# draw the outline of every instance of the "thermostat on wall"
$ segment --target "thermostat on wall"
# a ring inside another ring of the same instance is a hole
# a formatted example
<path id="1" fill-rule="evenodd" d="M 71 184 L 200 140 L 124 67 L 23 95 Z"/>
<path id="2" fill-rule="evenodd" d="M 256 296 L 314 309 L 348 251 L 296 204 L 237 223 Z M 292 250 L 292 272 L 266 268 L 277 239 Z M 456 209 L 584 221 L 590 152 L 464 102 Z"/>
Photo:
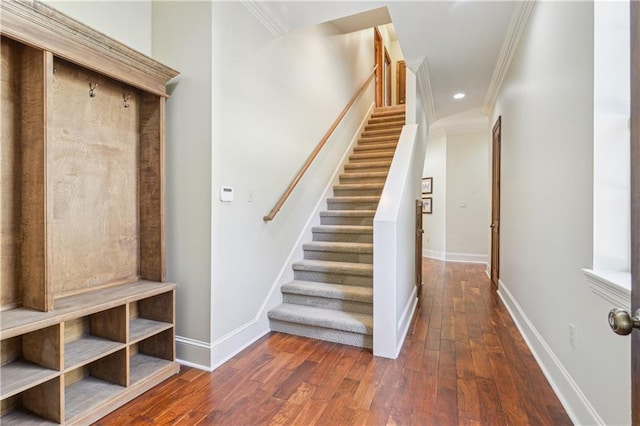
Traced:
<path id="1" fill-rule="evenodd" d="M 230 187 L 224 186 L 220 188 L 220 201 L 225 202 L 232 202 L 234 198 L 234 191 L 232 187 Z"/>

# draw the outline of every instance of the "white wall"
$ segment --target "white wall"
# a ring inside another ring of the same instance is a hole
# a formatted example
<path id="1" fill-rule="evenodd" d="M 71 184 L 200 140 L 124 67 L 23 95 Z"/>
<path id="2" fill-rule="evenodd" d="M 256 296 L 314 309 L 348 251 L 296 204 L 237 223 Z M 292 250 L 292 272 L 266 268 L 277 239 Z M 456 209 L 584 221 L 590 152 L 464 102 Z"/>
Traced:
<path id="1" fill-rule="evenodd" d="M 267 224 L 263 220 L 332 123 L 373 69 L 373 35 L 371 30 L 342 35 L 329 23 L 293 32 L 275 39 L 240 2 L 213 2 L 214 66 L 213 70 L 212 209 L 211 297 L 212 363 L 216 365 L 250 342 L 268 331 L 267 311 L 271 294 L 280 299 L 278 280 L 282 269 L 291 270 L 286 261 L 342 155 L 370 105 L 366 102 L 358 103 L 345 123 L 341 125 L 275 219 Z M 234 187 L 236 199 L 231 203 L 220 203 L 217 192 L 222 185 Z"/>
<path id="2" fill-rule="evenodd" d="M 487 212 L 490 199 L 490 191 L 487 184 L 488 166 L 489 162 L 488 155 L 489 133 L 485 131 L 447 135 L 446 148 L 446 201 L 438 207 L 446 209 L 446 244 L 447 260 L 471 261 L 485 263 L 487 262 L 488 247 L 487 232 L 490 222 Z"/>
<path id="3" fill-rule="evenodd" d="M 432 177 L 432 194 L 423 195 L 432 198 L 432 214 L 423 214 L 423 256 L 444 260 L 446 255 L 446 199 L 447 138 L 445 132 L 430 132 L 426 146 L 426 150 L 423 177 Z"/>
<path id="4" fill-rule="evenodd" d="M 151 16 L 152 2 L 148 0 L 108 1 L 79 1 L 57 0 L 43 0 L 43 2 L 49 4 L 70 17 L 74 18 L 144 54 L 151 56 L 151 48 L 152 20 Z"/>
<path id="5" fill-rule="evenodd" d="M 177 357 L 197 365 L 210 366 L 208 345 L 211 341 L 211 260 L 211 179 L 212 167 L 211 154 L 212 132 L 211 120 L 212 74 L 212 5 L 207 2 L 153 2 L 153 56 L 182 73 L 169 86 L 170 97 L 167 102 L 166 117 L 166 223 L 167 279 L 179 283 L 176 299 L 176 311 Z M 185 48 L 185 46 L 197 46 L 198 48 Z"/>
<path id="6" fill-rule="evenodd" d="M 436 122 L 433 126 L 427 146 L 423 177 L 433 177 L 433 193 L 424 196 L 432 198 L 432 214 L 423 214 L 423 256 L 443 260 L 486 263 L 488 259 L 489 243 L 487 231 L 490 221 L 489 212 L 490 192 L 488 147 L 490 143 L 485 116 L 483 122 L 479 123 L 465 120 L 441 126 L 441 121 Z"/>
<path id="7" fill-rule="evenodd" d="M 593 248 L 593 117 L 594 5 L 589 2 L 538 2 L 536 6 L 498 98 L 493 119 L 502 115 L 501 262 L 499 292 L 575 424 L 630 424 L 630 379 L 629 340 L 618 337 L 608 330 L 607 315 L 610 306 L 592 293 L 580 268 L 591 267 Z M 576 327 L 575 347 L 569 343 L 569 323 Z"/>

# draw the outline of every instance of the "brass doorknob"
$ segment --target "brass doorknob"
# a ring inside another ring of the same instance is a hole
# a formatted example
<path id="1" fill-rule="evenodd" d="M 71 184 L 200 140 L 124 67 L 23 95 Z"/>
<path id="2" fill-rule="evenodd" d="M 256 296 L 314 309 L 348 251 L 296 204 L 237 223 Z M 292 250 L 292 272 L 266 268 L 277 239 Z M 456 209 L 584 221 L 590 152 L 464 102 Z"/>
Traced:
<path id="1" fill-rule="evenodd" d="M 636 316 L 632 317 L 626 310 L 615 308 L 610 311 L 608 316 L 609 324 L 612 329 L 616 334 L 623 335 L 627 335 L 631 333 L 634 328 L 640 328 L 640 309 L 636 311 Z"/>

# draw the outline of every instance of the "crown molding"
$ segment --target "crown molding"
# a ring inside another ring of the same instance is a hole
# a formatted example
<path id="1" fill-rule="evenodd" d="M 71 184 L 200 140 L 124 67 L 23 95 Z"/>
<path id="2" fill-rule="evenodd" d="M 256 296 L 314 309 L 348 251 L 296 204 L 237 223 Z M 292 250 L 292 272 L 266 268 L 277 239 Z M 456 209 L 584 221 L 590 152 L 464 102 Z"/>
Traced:
<path id="1" fill-rule="evenodd" d="M 418 70 L 416 74 L 417 78 L 417 84 L 424 108 L 428 123 L 430 124 L 437 121 L 437 117 L 429 73 L 427 59 L 425 58 Z"/>
<path id="2" fill-rule="evenodd" d="M 528 1 L 517 2 L 498 60 L 483 104 L 483 111 L 488 114 L 492 111 L 507 73 L 511 65 L 514 56 L 537 0 L 526 0 Z"/>
<path id="3" fill-rule="evenodd" d="M 276 38 L 288 33 L 290 29 L 284 18 L 279 15 L 267 2 L 250 0 L 239 0 L 239 2 L 255 19 Z"/>
<path id="4" fill-rule="evenodd" d="M 66 15 L 46 4 L 33 0 L 15 0 L 11 1 L 1 0 L 0 5 L 0 33 L 19 42 L 50 52 L 56 56 L 101 73 L 116 79 L 159 95 L 166 96 L 165 84 L 178 75 L 177 71 Z"/>

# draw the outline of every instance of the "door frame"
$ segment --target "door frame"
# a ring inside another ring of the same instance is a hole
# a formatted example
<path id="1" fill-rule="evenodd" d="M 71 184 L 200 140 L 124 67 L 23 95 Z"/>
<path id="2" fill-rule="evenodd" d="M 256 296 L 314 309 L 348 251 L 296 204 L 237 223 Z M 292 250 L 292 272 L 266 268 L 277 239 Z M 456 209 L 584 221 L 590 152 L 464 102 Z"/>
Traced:
<path id="1" fill-rule="evenodd" d="M 492 130 L 492 202 L 491 223 L 490 227 L 491 231 L 491 280 L 493 287 L 497 289 L 499 281 L 500 249 L 500 189 L 501 155 L 501 116 L 498 116 Z"/>
<path id="2" fill-rule="evenodd" d="M 386 47 L 384 47 L 384 80 L 385 88 L 384 93 L 384 106 L 392 106 L 392 82 L 391 67 L 392 61 L 390 56 Z"/>
<path id="3" fill-rule="evenodd" d="M 383 59 L 382 61 L 383 40 L 381 35 L 377 27 L 374 27 L 374 62 L 376 66 L 375 79 L 375 106 L 380 108 L 383 104 Z"/>
<path id="4" fill-rule="evenodd" d="M 423 236 L 424 232 L 423 227 L 423 222 L 422 199 L 416 200 L 415 221 L 415 263 L 416 261 L 415 270 L 416 279 L 415 283 L 417 292 L 418 304 L 420 304 L 423 284 L 422 273 L 422 256 Z"/>
<path id="5" fill-rule="evenodd" d="M 403 105 L 406 101 L 406 64 L 404 60 L 396 61 L 396 80 L 397 90 L 396 88 L 397 95 L 396 97 L 398 105 Z"/>
<path id="6" fill-rule="evenodd" d="M 630 135 L 631 175 L 630 190 L 631 212 L 631 277 L 632 281 L 631 296 L 632 315 L 640 310 L 640 1 L 630 1 L 630 97 L 631 101 L 630 108 Z M 640 425 L 640 329 L 635 328 L 632 333 L 631 352 L 631 377 L 632 425 Z"/>

